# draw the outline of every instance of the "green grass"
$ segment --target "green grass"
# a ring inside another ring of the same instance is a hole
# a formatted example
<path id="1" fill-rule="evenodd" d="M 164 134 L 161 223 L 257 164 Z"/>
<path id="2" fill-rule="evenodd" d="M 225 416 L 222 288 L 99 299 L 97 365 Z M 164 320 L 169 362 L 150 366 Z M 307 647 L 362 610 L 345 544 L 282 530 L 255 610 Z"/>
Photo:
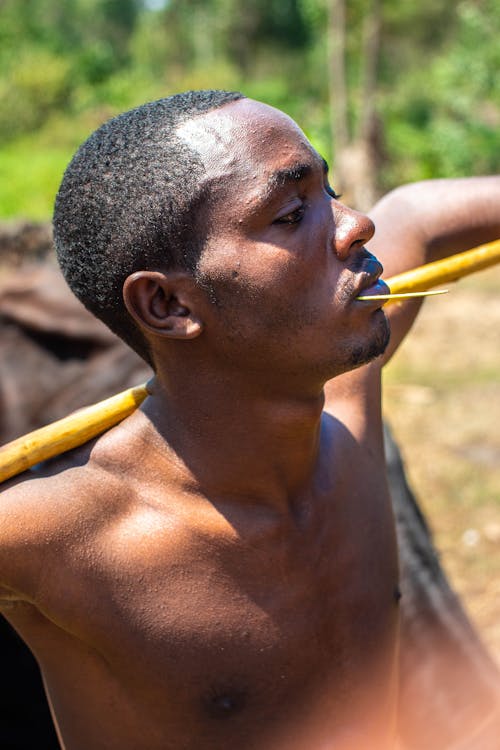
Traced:
<path id="1" fill-rule="evenodd" d="M 67 147 L 50 146 L 40 150 L 34 141 L 27 140 L 23 142 L 12 143 L 0 149 L 0 218 L 22 217 L 37 220 L 46 220 L 51 217 L 54 198 L 64 170 L 72 154 L 72 150 Z"/>
<path id="2" fill-rule="evenodd" d="M 49 119 L 37 132 L 24 135 L 10 141 L 0 147 L 0 219 L 25 218 L 35 220 L 49 220 L 52 215 L 54 199 L 64 171 L 79 145 L 103 122 L 119 112 L 123 107 L 94 103 L 94 106 L 71 114 L 58 114 Z"/>

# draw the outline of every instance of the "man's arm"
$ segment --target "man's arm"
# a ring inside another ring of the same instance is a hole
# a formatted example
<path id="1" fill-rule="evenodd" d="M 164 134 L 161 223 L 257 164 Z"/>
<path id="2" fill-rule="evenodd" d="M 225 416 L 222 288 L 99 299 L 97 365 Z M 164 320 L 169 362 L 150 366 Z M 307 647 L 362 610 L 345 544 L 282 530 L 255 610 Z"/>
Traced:
<path id="1" fill-rule="evenodd" d="M 47 521 L 39 511 L 40 501 L 43 509 L 43 493 L 34 492 L 34 480 L 25 476 L 3 483 L 0 487 L 0 611 L 14 600 L 21 601 L 32 601 L 38 586 L 38 578 L 44 568 L 38 554 L 43 538 L 47 536 Z"/>
<path id="2" fill-rule="evenodd" d="M 394 190 L 378 202 L 369 214 L 376 224 L 376 232 L 368 247 L 381 261 L 384 266 L 384 278 L 465 250 L 500 237 L 500 176 L 432 180 L 407 185 Z M 391 323 L 391 341 L 382 362 L 390 358 L 408 332 L 420 308 L 421 302 L 412 301 L 397 305 L 387 306 L 386 311 Z"/>
<path id="3" fill-rule="evenodd" d="M 45 477 L 35 473 L 27 472 L 21 476 L 0 485 L 0 611 L 15 600 L 36 604 L 46 587 L 51 585 L 61 574 L 60 552 L 64 547 L 65 541 L 76 534 L 81 523 L 82 513 L 78 500 L 79 488 L 77 482 L 71 487 L 63 474 Z"/>
<path id="4" fill-rule="evenodd" d="M 434 180 L 410 184 L 396 189 L 380 200 L 369 214 L 376 224 L 376 234 L 366 247 L 382 261 L 385 278 L 468 249 L 500 237 L 500 176 Z M 410 330 L 422 303 L 417 299 L 387 306 L 385 310 L 391 325 L 391 339 L 385 354 L 370 364 L 335 378 L 325 385 L 325 409 L 346 423 L 359 441 L 372 443 L 373 436 L 379 434 L 381 411 L 380 371 Z M 434 303 L 436 307 L 447 302 L 445 298 Z"/>

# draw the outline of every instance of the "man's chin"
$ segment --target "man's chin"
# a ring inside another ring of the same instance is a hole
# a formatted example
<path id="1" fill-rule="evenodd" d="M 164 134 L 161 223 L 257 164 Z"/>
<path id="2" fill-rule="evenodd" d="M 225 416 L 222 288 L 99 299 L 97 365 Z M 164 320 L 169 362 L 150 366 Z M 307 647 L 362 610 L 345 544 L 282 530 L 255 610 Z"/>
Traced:
<path id="1" fill-rule="evenodd" d="M 352 350 L 350 359 L 347 369 L 354 369 L 372 361 L 384 353 L 390 341 L 390 323 L 381 309 L 380 321 L 376 329 L 370 339 Z"/>

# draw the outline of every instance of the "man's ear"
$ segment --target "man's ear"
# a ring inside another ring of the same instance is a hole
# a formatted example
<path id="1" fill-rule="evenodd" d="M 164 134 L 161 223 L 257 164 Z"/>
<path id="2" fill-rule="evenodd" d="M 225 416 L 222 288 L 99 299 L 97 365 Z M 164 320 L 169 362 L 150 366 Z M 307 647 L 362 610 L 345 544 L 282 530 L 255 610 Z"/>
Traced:
<path id="1" fill-rule="evenodd" d="M 140 328 L 145 329 L 156 335 L 176 339 L 191 339 L 197 337 L 203 329 L 202 323 L 195 311 L 195 283 L 193 277 L 186 272 L 178 271 L 164 273 L 155 271 L 137 271 L 126 278 L 123 288 L 123 297 L 126 308 Z"/>

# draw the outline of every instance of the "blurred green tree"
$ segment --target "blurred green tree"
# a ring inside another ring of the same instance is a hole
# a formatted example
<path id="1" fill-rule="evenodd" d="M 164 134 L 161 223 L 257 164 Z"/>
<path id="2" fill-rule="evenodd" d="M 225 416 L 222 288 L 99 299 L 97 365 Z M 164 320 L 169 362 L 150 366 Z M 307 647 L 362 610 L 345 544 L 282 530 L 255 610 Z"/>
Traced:
<path id="1" fill-rule="evenodd" d="M 11 171 L 16 165 L 15 152 L 22 153 L 20 171 L 27 152 L 53 154 L 57 171 L 86 132 L 114 113 L 144 101 L 189 88 L 236 88 L 288 111 L 302 125 L 316 147 L 333 163 L 334 182 L 355 204 L 366 208 L 378 194 L 401 182 L 435 176 L 491 172 L 499 169 L 500 79 L 500 49 L 496 34 L 500 21 L 500 0 L 399 0 L 254 0 L 245 4 L 233 0 L 2 0 L 0 7 L 0 157 Z M 11 214 L 15 199 L 4 199 L 0 184 L 0 212 Z M 8 174 L 3 182 L 22 185 L 21 175 Z M 56 173 L 53 180 L 44 177 L 44 186 L 58 183 Z M 19 197 L 19 211 L 26 211 L 23 197 Z M 42 205 L 43 201 L 31 200 L 28 205 Z M 52 196 L 45 200 L 49 212 Z M 20 196 L 29 194 L 25 185 Z"/>

